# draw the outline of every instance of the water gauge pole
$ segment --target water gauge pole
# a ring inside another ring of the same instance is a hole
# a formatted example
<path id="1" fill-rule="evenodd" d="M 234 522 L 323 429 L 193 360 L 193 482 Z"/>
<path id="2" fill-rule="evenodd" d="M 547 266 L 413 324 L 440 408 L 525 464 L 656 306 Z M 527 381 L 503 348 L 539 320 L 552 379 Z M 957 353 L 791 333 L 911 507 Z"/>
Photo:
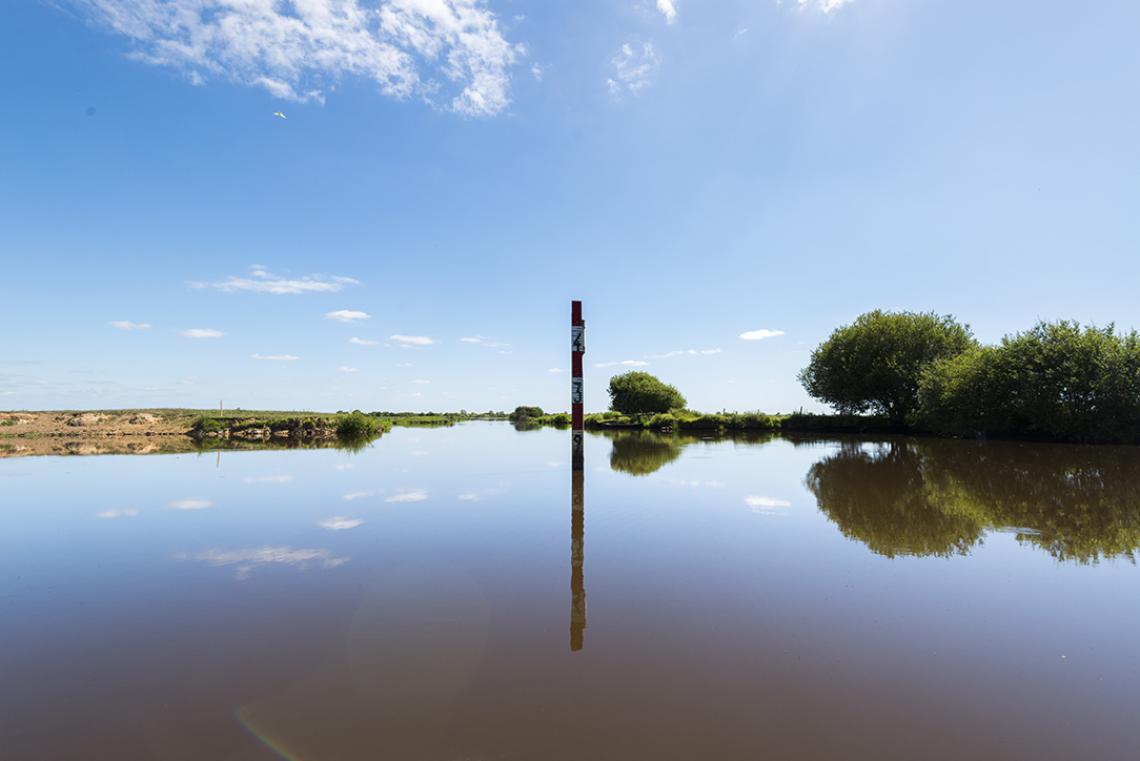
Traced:
<path id="1" fill-rule="evenodd" d="M 584 554 L 584 410 L 583 357 L 585 350 L 585 323 L 583 319 L 581 301 L 571 301 L 571 364 L 572 370 L 571 401 L 572 431 L 572 498 L 571 585 L 572 599 L 570 621 L 570 642 L 572 651 L 582 650 L 584 630 L 586 626 L 586 601 L 583 566 Z"/>

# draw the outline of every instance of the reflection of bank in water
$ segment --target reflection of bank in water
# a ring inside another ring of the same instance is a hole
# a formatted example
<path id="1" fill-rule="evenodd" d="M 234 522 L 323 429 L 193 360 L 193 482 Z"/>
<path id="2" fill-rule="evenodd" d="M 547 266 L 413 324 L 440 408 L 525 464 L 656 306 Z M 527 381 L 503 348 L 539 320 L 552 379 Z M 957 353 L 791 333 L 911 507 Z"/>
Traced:
<path id="1" fill-rule="evenodd" d="M 823 511 L 847 535 L 882 555 L 950 556 L 967 554 L 990 532 L 1013 532 L 1021 544 L 1043 549 L 1058 560 L 1092 564 L 1104 559 L 1123 558 L 1135 561 L 1140 544 L 1140 492 L 1136 479 L 1140 473 L 1140 449 L 1129 447 L 1100 447 L 993 442 L 982 445 L 970 442 L 929 439 L 868 442 L 850 439 L 811 467 L 804 481 Z M 804 439 L 798 443 L 820 443 Z"/>

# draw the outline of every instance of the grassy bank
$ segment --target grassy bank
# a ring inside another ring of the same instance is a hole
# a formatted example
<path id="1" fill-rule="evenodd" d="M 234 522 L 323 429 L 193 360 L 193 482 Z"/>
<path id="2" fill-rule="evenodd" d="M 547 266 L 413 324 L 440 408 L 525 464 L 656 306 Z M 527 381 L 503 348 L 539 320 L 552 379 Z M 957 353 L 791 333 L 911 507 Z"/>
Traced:
<path id="1" fill-rule="evenodd" d="M 650 430 L 671 432 L 714 433 L 749 432 L 846 433 L 896 433 L 908 431 L 891 425 L 887 418 L 880 416 L 796 414 L 769 414 L 761 412 L 726 413 L 701 413 L 689 410 L 679 410 L 666 413 L 628 414 L 611 411 L 585 415 L 585 427 L 589 430 Z M 565 413 L 552 413 L 512 420 L 517 426 L 527 428 L 542 426 L 563 428 L 571 426 L 571 417 Z"/>

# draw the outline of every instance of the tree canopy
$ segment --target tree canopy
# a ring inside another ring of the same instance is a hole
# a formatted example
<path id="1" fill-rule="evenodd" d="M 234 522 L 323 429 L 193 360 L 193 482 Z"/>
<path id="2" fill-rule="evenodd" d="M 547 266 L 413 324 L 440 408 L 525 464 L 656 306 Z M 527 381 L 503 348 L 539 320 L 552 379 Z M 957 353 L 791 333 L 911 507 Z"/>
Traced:
<path id="1" fill-rule="evenodd" d="M 932 313 L 888 312 L 877 310 L 860 315 L 851 325 L 841 327 L 813 351 L 809 365 L 799 374 L 799 379 L 810 395 L 848 414 L 871 412 L 888 416 L 894 424 L 902 424 L 916 407 L 919 382 L 923 371 L 933 362 L 958 355 L 974 346 L 975 342 L 968 327 L 959 323 L 951 316 Z"/>
<path id="2" fill-rule="evenodd" d="M 611 409 L 626 414 L 649 413 L 661 413 L 684 408 L 687 401 L 676 388 L 663 382 L 647 372 L 631 371 L 611 378 L 608 391 L 611 398 Z"/>

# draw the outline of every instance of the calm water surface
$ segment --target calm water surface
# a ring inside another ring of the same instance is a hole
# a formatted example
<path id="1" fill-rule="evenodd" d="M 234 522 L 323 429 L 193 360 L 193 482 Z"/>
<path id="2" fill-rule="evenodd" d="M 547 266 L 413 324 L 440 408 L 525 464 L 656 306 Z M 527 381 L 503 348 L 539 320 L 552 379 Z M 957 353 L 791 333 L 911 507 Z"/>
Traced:
<path id="1" fill-rule="evenodd" d="M 1140 450 L 896 439 L 711 441 L 635 435 L 587 436 L 585 470 L 575 490 L 568 431 L 517 432 L 506 424 L 469 424 L 440 430 L 396 429 L 359 454 L 321 450 L 0 460 L 0 757 L 7 759 L 760 759 L 1138 758 L 1140 748 L 1140 575 L 1133 561 L 1140 542 Z"/>

